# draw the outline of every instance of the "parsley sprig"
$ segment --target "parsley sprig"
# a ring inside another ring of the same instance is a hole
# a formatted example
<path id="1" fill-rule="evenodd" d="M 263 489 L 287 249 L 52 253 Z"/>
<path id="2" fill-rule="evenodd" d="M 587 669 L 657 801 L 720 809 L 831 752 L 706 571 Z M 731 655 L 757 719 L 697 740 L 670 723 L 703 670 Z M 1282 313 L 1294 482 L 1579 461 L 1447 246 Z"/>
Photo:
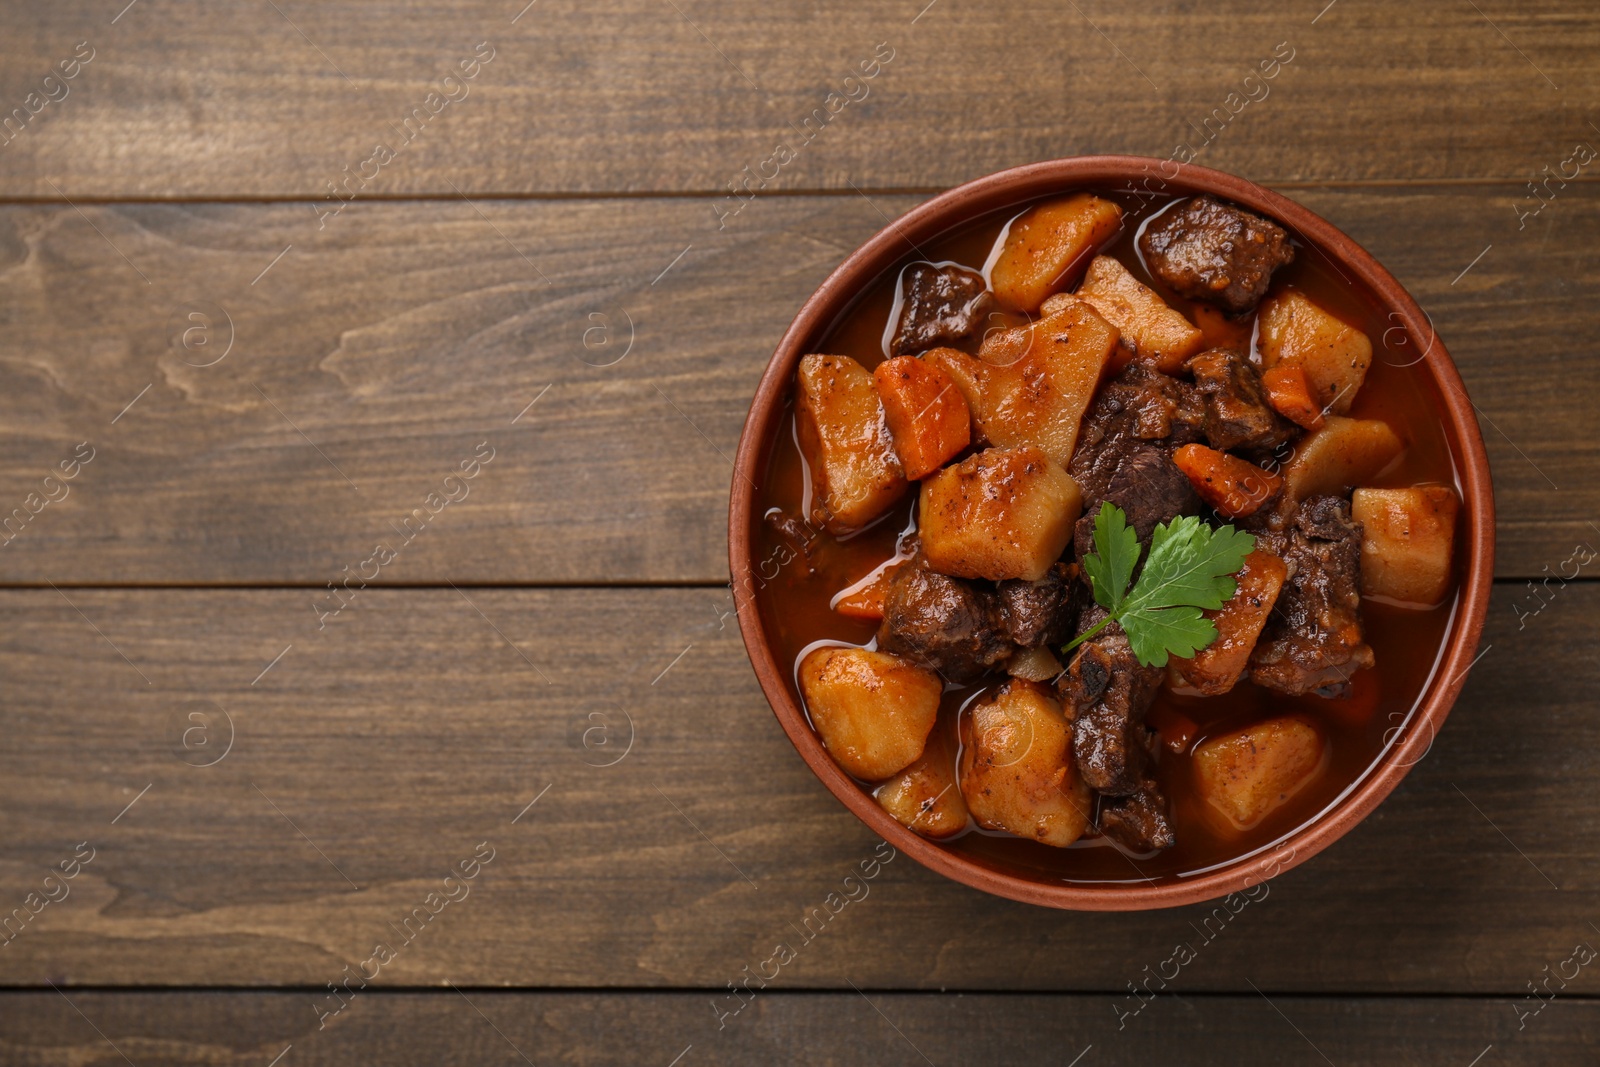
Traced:
<path id="1" fill-rule="evenodd" d="M 1213 623 L 1202 616 L 1201 609 L 1216 609 L 1235 594 L 1237 583 L 1233 577 L 1254 547 L 1255 538 L 1228 525 L 1216 529 L 1191 516 L 1155 527 L 1147 560 L 1136 584 L 1129 588 L 1143 548 L 1120 507 L 1102 503 L 1094 528 L 1095 551 L 1083 557 L 1083 567 L 1090 579 L 1096 601 L 1109 612 L 1106 618 L 1062 648 L 1065 654 L 1097 634 L 1113 620 L 1121 624 L 1141 665 L 1164 668 L 1170 655 L 1187 658 L 1211 644 L 1218 635 Z"/>

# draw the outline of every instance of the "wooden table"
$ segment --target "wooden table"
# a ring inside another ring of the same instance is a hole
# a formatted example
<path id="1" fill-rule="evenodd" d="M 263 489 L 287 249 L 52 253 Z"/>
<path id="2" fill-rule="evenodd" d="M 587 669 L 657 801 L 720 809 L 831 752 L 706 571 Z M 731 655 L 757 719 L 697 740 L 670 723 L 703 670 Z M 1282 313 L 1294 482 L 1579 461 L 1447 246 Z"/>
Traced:
<path id="1" fill-rule="evenodd" d="M 0 1062 L 22 1064 L 603 1063 L 1592 1064 L 1600 1037 L 1600 896 L 1597 528 L 1599 200 L 1584 154 L 1600 144 L 1596 12 L 1574 1 L 1144 3 L 872 0 L 747 5 L 718 0 L 390 2 L 65 0 L 7 6 L 0 57 L 0 469 L 0 895 Z M 1479 406 L 1502 514 L 1497 585 L 1480 660 L 1433 751 L 1365 824 L 1234 915 L 1204 906 L 1129 916 L 1055 913 L 984 897 L 898 858 L 751 1002 L 729 994 L 879 843 L 810 776 L 767 712 L 732 619 L 723 535 L 731 450 L 765 359 L 805 295 L 859 242 L 934 191 L 1015 163 L 1094 151 L 1170 156 L 1179 145 L 1307 203 L 1376 253 L 1429 311 Z M 755 179 L 781 142 L 800 147 L 763 189 Z M 1160 971 L 1164 996 L 1134 997 Z M 876 78 L 845 82 L 877 54 Z"/>

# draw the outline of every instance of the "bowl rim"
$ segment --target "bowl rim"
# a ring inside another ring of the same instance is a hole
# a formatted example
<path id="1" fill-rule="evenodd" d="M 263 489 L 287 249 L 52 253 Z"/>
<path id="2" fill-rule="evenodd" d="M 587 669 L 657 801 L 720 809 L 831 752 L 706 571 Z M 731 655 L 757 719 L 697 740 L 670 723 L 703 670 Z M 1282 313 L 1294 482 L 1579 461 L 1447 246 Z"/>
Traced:
<path id="1" fill-rule="evenodd" d="M 1419 305 L 1378 261 L 1345 234 L 1301 204 L 1241 177 L 1188 163 L 1136 156 L 1104 155 L 1042 161 L 989 174 L 934 196 L 878 231 L 845 259 L 804 303 L 770 359 L 750 405 L 735 456 L 729 507 L 730 578 L 741 633 L 758 681 L 780 725 L 806 764 L 834 796 L 883 839 L 922 865 L 965 885 L 1011 900 L 1070 910 L 1123 911 L 1180 906 L 1243 891 L 1314 856 L 1351 829 L 1387 796 L 1429 749 L 1475 664 L 1493 577 L 1495 518 L 1490 469 L 1475 411 L 1453 361 Z M 1454 621 L 1426 690 L 1399 736 L 1359 783 L 1310 821 L 1270 846 L 1200 874 L 1169 882 L 1065 883 L 1036 880 L 991 868 L 913 833 L 893 818 L 829 757 L 785 681 L 787 669 L 776 662 L 761 619 L 754 588 L 751 546 L 757 492 L 787 388 L 801 356 L 874 279 L 925 240 L 995 210 L 1050 194 L 1094 186 L 1138 194 L 1140 188 L 1163 196 L 1210 193 L 1275 219 L 1366 288 L 1392 321 L 1397 316 L 1410 344 L 1430 339 L 1422 358 L 1440 393 L 1447 436 L 1460 468 L 1466 559 Z"/>

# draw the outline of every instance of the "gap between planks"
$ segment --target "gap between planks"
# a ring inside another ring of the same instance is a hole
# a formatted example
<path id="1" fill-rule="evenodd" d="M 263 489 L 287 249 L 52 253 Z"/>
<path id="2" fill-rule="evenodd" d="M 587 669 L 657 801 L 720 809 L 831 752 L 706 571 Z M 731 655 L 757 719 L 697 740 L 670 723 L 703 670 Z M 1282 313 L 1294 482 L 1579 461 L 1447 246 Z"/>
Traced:
<path id="1" fill-rule="evenodd" d="M 1259 183 L 1276 190 L 1490 187 L 1522 188 L 1526 178 L 1506 177 L 1449 178 L 1303 179 L 1276 181 L 1265 179 Z M 557 201 L 677 199 L 710 199 L 728 195 L 725 188 L 676 190 L 557 190 L 526 192 L 468 191 L 475 201 Z M 313 202 L 319 198 L 308 195 L 197 195 L 189 196 L 80 196 L 71 203 L 94 206 L 217 205 L 225 204 L 260 205 Z M 841 189 L 830 187 L 761 190 L 756 197 L 856 197 L 862 193 L 879 196 L 932 196 L 947 191 L 954 186 L 886 186 Z M 363 202 L 405 203 L 410 202 L 460 202 L 459 192 L 363 194 Z M 0 207 L 60 205 L 67 201 L 46 197 L 11 197 L 0 195 Z M 1569 186 L 1600 185 L 1600 176 L 1571 178 Z"/>
<path id="2" fill-rule="evenodd" d="M 406 591 L 411 590 L 444 590 L 453 588 L 491 590 L 622 590 L 727 589 L 733 583 L 692 579 L 664 580 L 632 580 L 613 582 L 580 581 L 568 582 L 554 581 L 520 582 L 495 581 L 485 582 L 451 581 L 404 583 L 370 583 L 362 589 Z M 83 583 L 41 581 L 37 582 L 0 582 L 0 592 L 57 589 L 96 591 L 238 590 L 243 591 L 318 590 L 326 588 L 326 584 L 307 581 L 263 582 L 229 582 Z M 1498 576 L 1492 579 L 1495 586 L 1513 586 L 1538 581 L 1538 577 Z M 1600 575 L 1580 575 L 1562 581 L 1564 585 L 1600 583 Z"/>

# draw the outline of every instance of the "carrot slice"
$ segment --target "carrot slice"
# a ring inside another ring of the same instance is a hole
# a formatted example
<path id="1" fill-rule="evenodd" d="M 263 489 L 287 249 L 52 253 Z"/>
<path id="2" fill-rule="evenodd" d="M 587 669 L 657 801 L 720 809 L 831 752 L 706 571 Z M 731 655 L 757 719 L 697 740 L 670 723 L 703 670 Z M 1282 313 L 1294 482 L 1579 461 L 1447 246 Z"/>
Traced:
<path id="1" fill-rule="evenodd" d="M 1324 422 L 1324 414 L 1321 406 L 1316 400 L 1309 381 L 1300 363 L 1281 362 L 1262 373 L 1262 378 L 1269 404 L 1283 416 L 1309 430 L 1320 429 Z"/>
<path id="2" fill-rule="evenodd" d="M 1173 454 L 1173 461 L 1189 479 L 1200 496 L 1226 518 L 1242 518 L 1254 513 L 1280 492 L 1282 484 L 1281 478 L 1246 460 L 1197 444 L 1189 444 L 1178 448 Z"/>
<path id="3" fill-rule="evenodd" d="M 835 611 L 847 617 L 867 621 L 879 621 L 884 617 L 886 597 L 890 581 L 901 564 L 886 565 L 867 577 L 865 584 L 857 583 L 859 588 L 850 589 L 841 594 L 833 605 Z"/>
<path id="4" fill-rule="evenodd" d="M 907 478 L 915 481 L 937 470 L 970 445 L 971 415 L 967 400 L 948 373 L 936 365 L 914 356 L 900 356 L 881 363 L 874 372 L 874 380 L 895 445 Z"/>
<path id="5" fill-rule="evenodd" d="M 1168 674 L 1177 683 L 1209 696 L 1219 695 L 1232 689 L 1246 671 L 1249 658 L 1287 577 L 1287 566 L 1279 557 L 1258 549 L 1249 554 L 1237 575 L 1235 595 L 1218 608 L 1202 612 L 1216 626 L 1217 638 L 1191 658 L 1170 657 Z"/>

